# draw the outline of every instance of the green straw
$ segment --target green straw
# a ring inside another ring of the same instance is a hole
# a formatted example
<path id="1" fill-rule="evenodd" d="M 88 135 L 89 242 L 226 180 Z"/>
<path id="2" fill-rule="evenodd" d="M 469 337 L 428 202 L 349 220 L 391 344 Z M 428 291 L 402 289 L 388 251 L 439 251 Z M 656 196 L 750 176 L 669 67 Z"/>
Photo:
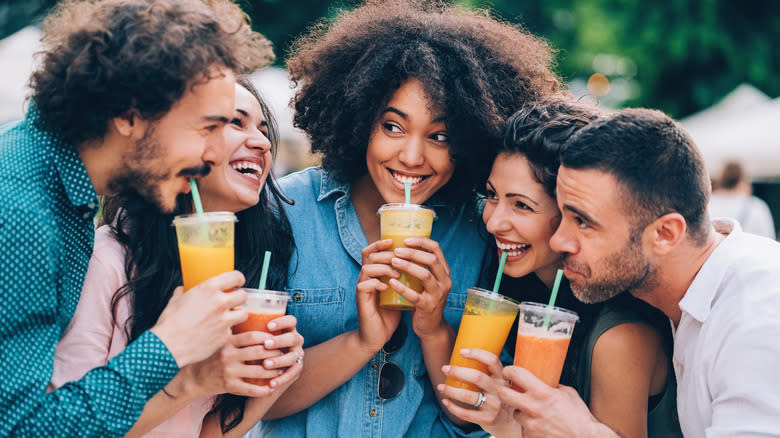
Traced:
<path id="1" fill-rule="evenodd" d="M 203 215 L 203 208 L 196 181 L 193 177 L 189 180 L 191 189 L 194 207 L 198 215 Z"/>
<path id="2" fill-rule="evenodd" d="M 507 257 L 509 253 L 501 251 L 502 253 L 499 264 L 497 273 L 492 291 L 494 293 L 498 293 L 499 287 Z"/>
<path id="3" fill-rule="evenodd" d="M 265 251 L 260 280 L 258 288 L 260 291 L 265 290 L 266 287 L 267 275 L 270 262 L 271 252 L 269 251 Z"/>
<path id="4" fill-rule="evenodd" d="M 549 301 L 547 307 L 547 311 L 543 324 L 545 329 L 549 326 L 550 316 L 551 316 L 550 312 L 555 303 L 557 296 L 563 272 L 561 269 L 558 269 Z"/>
<path id="5" fill-rule="evenodd" d="M 411 193 L 410 195 L 411 187 L 411 183 L 407 182 L 404 183 L 405 193 L 405 202 L 406 204 L 410 204 L 411 202 Z"/>

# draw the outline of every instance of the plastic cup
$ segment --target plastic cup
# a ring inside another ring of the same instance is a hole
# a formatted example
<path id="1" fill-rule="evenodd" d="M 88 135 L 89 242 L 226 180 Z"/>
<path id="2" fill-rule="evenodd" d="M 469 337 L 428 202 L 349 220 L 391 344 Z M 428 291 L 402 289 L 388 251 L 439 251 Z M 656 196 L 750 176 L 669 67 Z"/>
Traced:
<path id="1" fill-rule="evenodd" d="M 479 348 L 490 352 L 498 356 L 503 348 L 515 318 L 518 312 L 518 303 L 511 299 L 484 289 L 473 287 L 468 289 L 468 295 L 452 355 L 450 361 L 450 365 L 470 368 L 486 373 L 488 368 L 479 361 L 464 358 L 460 353 L 461 348 Z M 474 391 L 481 391 L 475 385 L 447 377 L 445 384 L 454 387 L 468 389 Z"/>
<path id="2" fill-rule="evenodd" d="M 525 368 L 549 386 L 557 387 L 562 371 L 571 337 L 575 324 L 579 318 L 575 312 L 556 307 L 549 307 L 544 304 L 528 302 L 522 302 L 519 307 L 519 318 L 517 338 L 515 350 L 514 365 Z M 545 325 L 545 316 L 549 314 L 549 323 Z"/>
<path id="3" fill-rule="evenodd" d="M 211 212 L 200 215 L 195 214 L 176 216 L 172 222 L 176 229 L 181 266 L 183 285 L 185 291 L 206 280 L 217 275 L 234 270 L 234 231 L 236 219 L 235 214 L 228 212 Z"/>
<path id="4" fill-rule="evenodd" d="M 261 290 L 249 288 L 242 288 L 247 294 L 247 300 L 241 307 L 246 308 L 248 312 L 248 316 L 246 320 L 232 327 L 232 332 L 235 334 L 251 331 L 258 331 L 271 333 L 267 327 L 267 323 L 286 314 L 286 307 L 289 297 L 287 293 L 278 291 L 268 290 Z M 270 379 L 256 378 L 246 378 L 245 381 L 258 385 L 267 385 Z M 250 361 L 249 364 L 261 364 L 263 361 Z"/>
<path id="5" fill-rule="evenodd" d="M 383 205 L 378 211 L 380 218 L 381 239 L 392 239 L 391 251 L 397 248 L 405 248 L 404 239 L 411 237 L 430 237 L 433 221 L 436 213 L 431 209 L 415 204 L 393 203 Z M 389 286 L 389 278 L 385 277 L 381 280 L 389 287 L 380 292 L 380 307 L 402 310 L 410 310 L 415 307 Z M 423 286 L 418 279 L 402 272 L 398 280 L 404 285 L 418 292 L 423 292 Z"/>

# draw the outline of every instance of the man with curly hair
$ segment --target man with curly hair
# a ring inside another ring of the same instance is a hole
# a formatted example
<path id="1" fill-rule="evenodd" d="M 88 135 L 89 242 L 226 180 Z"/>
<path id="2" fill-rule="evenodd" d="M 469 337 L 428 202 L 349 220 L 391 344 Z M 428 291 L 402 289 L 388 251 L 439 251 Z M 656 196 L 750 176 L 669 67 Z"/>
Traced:
<path id="1" fill-rule="evenodd" d="M 68 326 L 78 301 L 93 245 L 93 219 L 98 210 L 98 195 L 140 194 L 165 211 L 172 211 L 177 195 L 186 192 L 189 178 L 207 173 L 210 165 L 221 160 L 224 126 L 234 114 L 235 73 L 267 63 L 273 56 L 268 42 L 252 31 L 241 9 L 228 0 L 107 0 L 62 2 L 45 23 L 41 64 L 31 77 L 32 100 L 25 119 L 0 127 L 0 295 L 0 413 L 0 436 L 46 437 L 55 436 L 123 436 L 138 418 L 147 400 L 160 391 L 181 367 L 208 358 L 227 341 L 231 326 L 247 317 L 243 310 L 231 310 L 245 299 L 245 293 L 220 293 L 242 285 L 245 278 L 234 270 L 191 289 L 185 296 L 178 291 L 155 325 L 104 366 L 90 371 L 85 377 L 47 394 L 56 344 Z"/>
<path id="2" fill-rule="evenodd" d="M 300 379 L 284 393 L 255 432 L 265 437 L 341 436 L 426 437 L 487 435 L 477 427 L 447 414 L 440 405 L 441 394 L 433 389 L 446 378 L 440 368 L 449 361 L 468 286 L 475 286 L 487 248 L 475 206 L 474 186 L 484 184 L 507 118 L 526 102 L 557 92 L 559 83 L 549 67 L 552 57 L 548 45 L 518 27 L 490 18 L 488 14 L 447 7 L 443 2 L 373 1 L 318 27 L 300 40 L 287 68 L 301 87 L 295 98 L 295 123 L 311 137 L 313 151 L 322 153 L 322 165 L 285 177 L 279 183 L 296 202 L 287 208 L 297 247 L 296 256 L 292 258 L 288 286 L 292 294 L 288 312 L 296 316 L 300 333 L 304 336 L 307 360 Z M 390 251 L 390 239 L 380 240 L 378 209 L 382 204 L 404 202 L 404 183 L 409 183 L 411 202 L 434 208 L 437 215 L 430 239 L 406 239 L 406 247 Z M 376 294 L 387 287 L 380 279 L 390 277 L 389 285 L 415 306 L 412 313 L 378 307 Z M 396 281 L 401 271 L 422 281 L 423 292 L 415 292 Z"/>

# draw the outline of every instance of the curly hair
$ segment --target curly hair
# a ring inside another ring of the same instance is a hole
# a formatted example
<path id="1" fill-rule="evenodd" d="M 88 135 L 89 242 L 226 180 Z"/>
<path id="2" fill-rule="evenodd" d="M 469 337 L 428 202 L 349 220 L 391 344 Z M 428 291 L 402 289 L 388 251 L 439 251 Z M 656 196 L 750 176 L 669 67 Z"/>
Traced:
<path id="1" fill-rule="evenodd" d="M 501 138 L 504 121 L 524 103 L 556 92 L 560 85 L 552 70 L 552 51 L 546 43 L 517 26 L 495 20 L 486 11 L 474 12 L 452 7 L 443 2 L 399 0 L 370 1 L 330 22 L 322 21 L 295 42 L 288 66 L 292 80 L 301 87 L 293 99 L 295 110 L 294 123 L 309 134 L 313 152 L 322 154 L 322 167 L 337 181 L 350 183 L 367 173 L 366 154 L 370 133 L 382 107 L 406 80 L 413 78 L 421 81 L 432 105 L 444 111 L 451 156 L 455 164 L 454 175 L 438 194 L 446 201 L 461 201 L 472 196 L 471 189 L 485 180 Z"/>
<path id="2" fill-rule="evenodd" d="M 40 66 L 30 77 L 31 96 L 39 113 L 39 128 L 60 134 L 67 141 L 76 146 L 85 141 L 102 139 L 107 132 L 108 122 L 133 110 L 143 119 L 155 121 L 168 112 L 190 87 L 214 76 L 213 66 L 221 66 L 237 73 L 267 65 L 275 58 L 270 42 L 251 30 L 247 16 L 231 0 L 105 0 L 101 1 L 67 0 L 60 3 L 44 23 Z"/>
<path id="3" fill-rule="evenodd" d="M 503 144 L 497 153 L 521 154 L 527 158 L 535 179 L 543 186 L 548 195 L 555 199 L 556 181 L 560 160 L 559 156 L 562 145 L 578 130 L 599 117 L 599 110 L 594 106 L 577 102 L 563 95 L 557 95 L 526 105 L 507 120 Z"/>

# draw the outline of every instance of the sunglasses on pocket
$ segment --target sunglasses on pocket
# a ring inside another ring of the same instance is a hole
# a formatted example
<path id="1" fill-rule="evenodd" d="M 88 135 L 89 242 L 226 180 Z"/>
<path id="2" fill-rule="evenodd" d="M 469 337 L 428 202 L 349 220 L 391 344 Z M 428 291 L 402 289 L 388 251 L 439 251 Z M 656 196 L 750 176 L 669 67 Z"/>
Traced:
<path id="1" fill-rule="evenodd" d="M 384 355 L 384 361 L 379 370 L 378 389 L 378 396 L 384 401 L 394 398 L 400 393 L 404 386 L 405 380 L 404 374 L 400 366 L 392 361 L 388 361 L 387 357 L 396 352 L 402 347 L 408 335 L 406 326 L 403 319 L 389 340 L 382 348 Z"/>

